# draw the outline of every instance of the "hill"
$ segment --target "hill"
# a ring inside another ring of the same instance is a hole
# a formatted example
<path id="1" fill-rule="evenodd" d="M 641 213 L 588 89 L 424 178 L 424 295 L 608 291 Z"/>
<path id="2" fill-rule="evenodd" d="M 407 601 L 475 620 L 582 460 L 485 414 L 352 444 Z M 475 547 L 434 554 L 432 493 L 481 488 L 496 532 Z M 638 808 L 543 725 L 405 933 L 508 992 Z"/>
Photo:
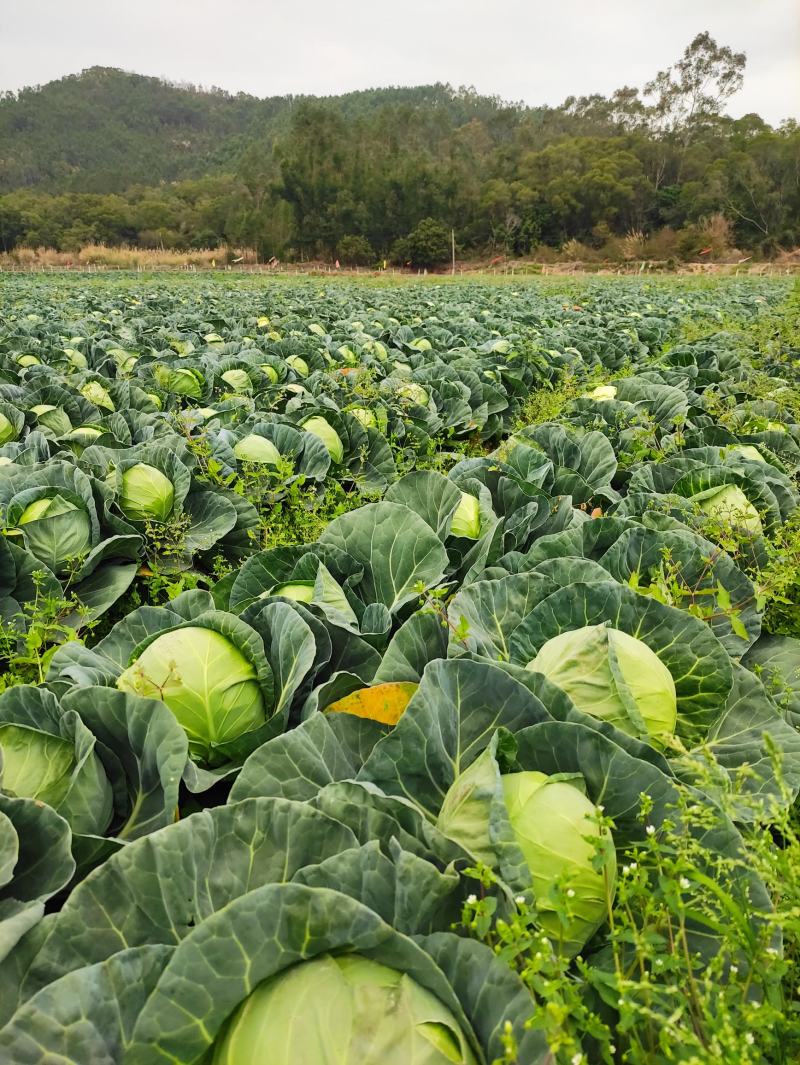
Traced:
<path id="1" fill-rule="evenodd" d="M 800 243 L 800 128 L 793 122 L 774 130 L 756 114 L 732 119 L 725 104 L 743 83 L 745 59 L 701 33 L 688 45 L 680 62 L 657 75 L 642 91 L 626 86 L 611 95 L 569 98 L 559 107 L 528 107 L 444 84 L 373 89 L 331 97 L 279 96 L 265 98 L 174 84 L 102 66 L 0 99 L 0 252 L 39 246 L 71 253 L 92 244 L 167 249 L 252 248 L 263 258 L 318 258 L 366 266 L 385 259 L 427 265 L 449 260 L 452 234 L 465 255 L 542 256 L 548 248 L 572 260 L 720 258 L 773 255 Z"/>
<path id="2" fill-rule="evenodd" d="M 112 68 L 94 67 L 75 75 L 0 97 L 0 191 L 34 187 L 50 192 L 119 192 L 137 184 L 151 185 L 235 171 L 244 152 L 254 143 L 270 142 L 287 130 L 294 108 L 315 97 L 278 96 L 262 99 L 250 95 L 177 84 Z M 448 125 L 458 126 L 510 110 L 499 101 L 439 85 L 367 90 L 325 99 L 325 103 L 342 116 L 352 120 L 388 106 L 406 106 L 446 118 Z"/>

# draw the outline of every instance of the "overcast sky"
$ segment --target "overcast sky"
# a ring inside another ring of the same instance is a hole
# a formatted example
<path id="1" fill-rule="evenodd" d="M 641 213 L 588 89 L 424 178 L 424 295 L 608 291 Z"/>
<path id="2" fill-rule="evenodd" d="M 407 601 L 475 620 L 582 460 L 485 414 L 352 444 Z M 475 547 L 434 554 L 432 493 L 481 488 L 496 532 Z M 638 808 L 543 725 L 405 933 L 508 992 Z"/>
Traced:
<path id="1" fill-rule="evenodd" d="M 786 117 L 800 117 L 800 0 L 503 0 L 265 0 L 0 0 L 0 90 L 40 84 L 93 65 L 114 66 L 145 74 L 264 96 L 291 93 L 329 94 L 377 86 L 445 81 L 532 104 L 559 104 L 568 94 L 609 93 L 624 84 L 641 86 L 652 74 L 673 62 L 696 33 L 707 29 L 720 42 L 748 53 L 744 90 L 729 103 L 733 115 L 755 111 L 774 124 Z"/>

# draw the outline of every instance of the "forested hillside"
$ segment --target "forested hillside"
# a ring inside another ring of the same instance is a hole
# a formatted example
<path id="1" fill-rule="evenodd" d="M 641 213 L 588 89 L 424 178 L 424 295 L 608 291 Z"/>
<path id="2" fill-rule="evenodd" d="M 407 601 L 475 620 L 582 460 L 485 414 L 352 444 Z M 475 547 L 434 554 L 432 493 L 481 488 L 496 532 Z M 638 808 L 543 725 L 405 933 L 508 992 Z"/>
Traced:
<path id="1" fill-rule="evenodd" d="M 451 227 L 462 252 L 525 255 L 547 246 L 582 255 L 681 257 L 723 254 L 734 247 L 763 256 L 800 243 L 800 132 L 795 121 L 774 129 L 755 114 L 733 120 L 724 110 L 744 78 L 745 59 L 701 33 L 687 48 L 682 58 L 641 90 L 625 87 L 612 95 L 571 98 L 558 107 L 527 107 L 444 85 L 369 90 L 331 98 L 257 97 L 183 86 L 103 67 L 0 98 L 0 250 L 9 251 L 21 245 L 73 250 L 92 242 L 178 248 L 249 246 L 281 258 L 327 256 L 365 265 L 384 257 L 430 266 L 448 254 Z"/>

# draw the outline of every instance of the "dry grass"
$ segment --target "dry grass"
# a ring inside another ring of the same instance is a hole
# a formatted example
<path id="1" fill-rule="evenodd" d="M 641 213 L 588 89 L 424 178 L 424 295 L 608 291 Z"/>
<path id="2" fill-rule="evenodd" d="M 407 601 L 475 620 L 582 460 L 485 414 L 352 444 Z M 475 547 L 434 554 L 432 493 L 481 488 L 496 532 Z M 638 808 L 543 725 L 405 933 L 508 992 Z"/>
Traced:
<path id="1" fill-rule="evenodd" d="M 160 267 L 179 269 L 194 267 L 206 269 L 223 266 L 232 261 L 251 263 L 256 261 L 256 253 L 252 249 L 234 250 L 225 246 L 187 251 L 158 248 L 141 248 L 128 246 L 112 247 L 100 244 L 89 244 L 75 252 L 60 251 L 50 248 L 30 248 L 20 247 L 7 254 L 0 255 L 0 265 L 34 268 L 39 266 L 61 268 L 69 267 L 98 266 L 121 269 L 150 269 Z"/>

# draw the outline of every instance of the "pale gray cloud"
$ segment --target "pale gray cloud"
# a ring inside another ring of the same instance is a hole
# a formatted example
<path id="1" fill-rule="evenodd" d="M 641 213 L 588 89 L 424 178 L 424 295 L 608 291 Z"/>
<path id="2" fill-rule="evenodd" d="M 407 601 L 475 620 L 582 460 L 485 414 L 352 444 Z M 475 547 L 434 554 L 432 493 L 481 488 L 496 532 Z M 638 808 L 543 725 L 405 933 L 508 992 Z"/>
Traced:
<path id="1" fill-rule="evenodd" d="M 305 0 L 291 4 L 283 0 L 25 0 L 0 0 L 0 90 L 39 84 L 93 65 L 115 66 L 145 74 L 264 96 L 291 93 L 329 94 L 377 86 L 445 81 L 532 104 L 557 104 L 570 94 L 609 93 L 623 84 L 638 85 L 675 60 L 695 33 L 708 29 L 717 40 L 749 54 L 744 90 L 730 102 L 732 115 L 755 111 L 773 123 L 800 115 L 800 5 L 797 0 L 603 0 L 391 0 Z"/>

